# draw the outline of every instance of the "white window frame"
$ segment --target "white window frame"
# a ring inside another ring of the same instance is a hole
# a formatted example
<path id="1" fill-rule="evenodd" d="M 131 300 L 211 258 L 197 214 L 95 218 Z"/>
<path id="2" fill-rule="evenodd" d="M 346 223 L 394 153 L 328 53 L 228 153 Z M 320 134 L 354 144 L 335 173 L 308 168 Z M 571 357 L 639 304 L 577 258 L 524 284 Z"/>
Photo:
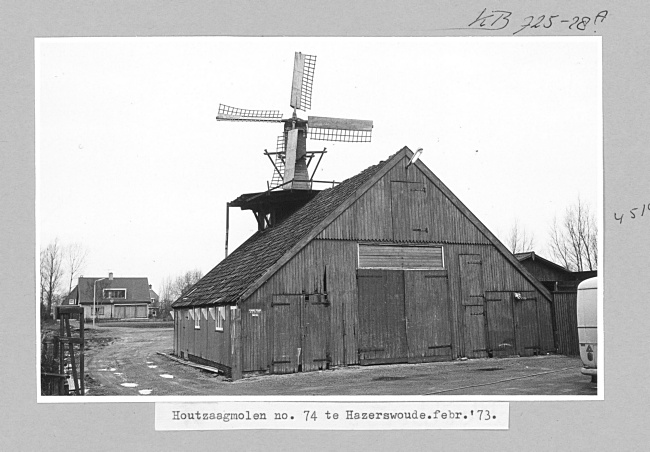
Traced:
<path id="1" fill-rule="evenodd" d="M 123 299 L 127 299 L 127 289 L 125 288 L 104 288 L 102 294 L 103 298 L 106 299 L 117 299 L 121 300 Z M 119 291 L 117 290 L 124 291 L 124 297 L 107 297 L 106 294 L 107 291 Z"/>
<path id="2" fill-rule="evenodd" d="M 194 328 L 195 329 L 200 329 L 200 323 L 201 317 L 200 308 L 193 308 Z"/>
<path id="3" fill-rule="evenodd" d="M 226 307 L 224 306 L 219 306 L 216 310 L 215 327 L 215 331 L 224 331 L 225 317 L 225 311 Z"/>

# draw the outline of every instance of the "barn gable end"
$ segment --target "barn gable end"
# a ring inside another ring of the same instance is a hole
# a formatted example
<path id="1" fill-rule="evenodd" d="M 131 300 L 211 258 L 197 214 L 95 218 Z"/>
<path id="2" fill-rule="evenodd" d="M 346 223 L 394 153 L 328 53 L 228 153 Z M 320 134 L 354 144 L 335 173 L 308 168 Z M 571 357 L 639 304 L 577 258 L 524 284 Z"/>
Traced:
<path id="1" fill-rule="evenodd" d="M 175 308 L 237 302 L 241 314 L 233 331 L 239 331 L 239 340 L 228 342 L 231 353 L 227 366 L 236 365 L 244 372 L 286 373 L 322 369 L 339 365 L 434 361 L 468 357 L 526 355 L 554 350 L 549 293 L 532 277 L 482 223 L 455 196 L 420 160 L 406 168 L 413 153 L 406 147 L 387 160 L 336 187 L 323 192 L 279 225 L 257 234 L 197 283 L 195 294 L 177 302 Z M 237 291 L 224 291 L 223 287 L 238 287 Z M 232 273 L 234 267 L 243 274 Z"/>

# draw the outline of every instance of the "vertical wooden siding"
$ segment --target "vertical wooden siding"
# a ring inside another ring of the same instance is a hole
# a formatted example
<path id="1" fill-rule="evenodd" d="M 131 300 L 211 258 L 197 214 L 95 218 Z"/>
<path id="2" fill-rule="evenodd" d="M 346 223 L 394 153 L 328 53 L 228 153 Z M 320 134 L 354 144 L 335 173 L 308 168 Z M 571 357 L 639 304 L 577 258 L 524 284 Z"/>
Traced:
<path id="1" fill-rule="evenodd" d="M 358 341 L 359 345 L 359 359 L 362 364 L 404 362 L 408 361 L 408 353 L 405 316 L 404 284 L 403 271 L 360 269 L 358 273 L 359 295 L 358 307 L 359 327 Z"/>
<path id="2" fill-rule="evenodd" d="M 409 362 L 422 362 L 451 359 L 452 353 L 452 323 L 446 271 L 404 271 L 405 287 L 405 303 Z"/>
<path id="3" fill-rule="evenodd" d="M 358 364 L 358 311 L 356 270 L 358 242 L 333 240 L 314 240 L 309 244 L 271 278 L 243 304 L 242 317 L 243 344 L 243 371 L 268 371 L 272 360 L 273 340 L 273 328 L 270 307 L 272 295 L 279 294 L 324 293 L 326 288 L 330 305 L 330 333 L 328 345 L 332 366 Z M 460 271 L 460 255 L 467 254 L 481 255 L 482 294 L 496 291 L 509 292 L 528 292 L 536 295 L 534 305 L 539 325 L 538 342 L 527 346 L 538 346 L 541 351 L 550 351 L 554 348 L 550 304 L 493 246 L 476 244 L 467 245 L 443 244 L 448 283 L 451 353 L 453 358 L 467 355 L 467 342 L 480 342 L 480 338 L 490 334 L 489 326 L 486 334 L 485 325 L 480 325 L 483 314 L 489 315 L 484 306 L 466 309 L 462 302 Z M 260 309 L 258 315 L 253 318 L 248 309 Z"/>
<path id="4" fill-rule="evenodd" d="M 485 325 L 485 307 L 484 300 L 485 294 L 483 280 L 482 259 L 480 254 L 459 254 L 460 284 L 460 303 L 463 307 L 464 331 L 464 356 L 471 358 L 488 357 L 487 349 Z"/>
<path id="5" fill-rule="evenodd" d="M 577 320 L 577 292 L 553 292 L 553 299 L 555 315 L 558 353 L 572 356 L 579 355 L 580 351 L 579 346 Z"/>
<path id="6" fill-rule="evenodd" d="M 513 301 L 516 330 L 515 330 L 518 354 L 522 356 L 528 356 L 540 353 L 541 351 L 540 331 L 537 310 L 538 301 L 534 294 L 523 292 L 520 299 L 515 298 Z"/>
<path id="7" fill-rule="evenodd" d="M 488 334 L 488 349 L 493 357 L 505 357 L 517 354 L 517 343 L 515 335 L 515 323 L 514 310 L 512 298 L 512 292 L 488 292 L 486 295 L 486 310 Z"/>
<path id="8" fill-rule="evenodd" d="M 357 327 L 357 299 L 356 276 L 357 246 L 356 242 L 321 240 L 315 240 L 310 243 L 254 293 L 242 305 L 242 339 L 243 367 L 244 372 L 270 370 L 272 358 L 270 351 L 273 350 L 273 319 L 271 313 L 271 301 L 274 295 L 328 294 L 329 306 L 328 318 L 329 326 L 329 341 L 330 365 L 336 366 L 357 363 L 356 333 Z M 250 309 L 260 309 L 259 317 L 253 317 L 246 312 Z"/>
<path id="9" fill-rule="evenodd" d="M 453 204 L 426 176 L 415 167 L 411 167 L 407 172 L 402 164 L 398 164 L 320 233 L 318 238 L 327 239 L 384 241 L 441 242 L 449 241 L 467 243 L 490 243 L 474 224 L 469 221 Z"/>
<path id="10" fill-rule="evenodd" d="M 302 301 L 302 295 L 273 295 L 271 303 L 272 335 L 273 334 L 271 371 L 274 373 L 290 373 L 297 372 L 299 368 L 300 336 L 300 309 Z"/>
<path id="11" fill-rule="evenodd" d="M 471 305 L 467 310 L 462 302 L 460 255 L 479 255 L 481 260 L 482 295 L 491 292 L 532 292 L 536 300 L 533 304 L 538 321 L 538 345 L 543 350 L 553 350 L 553 336 L 550 304 L 520 272 L 446 196 L 421 172 L 415 167 L 405 170 L 403 164 L 398 164 L 337 218 L 242 304 L 242 359 L 244 371 L 269 370 L 272 361 L 273 339 L 273 322 L 270 307 L 272 296 L 280 294 L 327 293 L 331 304 L 329 348 L 333 365 L 357 364 L 359 320 L 357 316 L 359 310 L 356 275 L 357 263 L 357 247 L 359 242 L 391 242 L 442 245 L 447 273 L 447 287 L 449 306 L 451 354 L 453 358 L 466 355 L 467 341 L 478 341 L 490 333 L 490 329 L 481 331 L 477 316 L 490 315 L 485 310 L 486 305 Z M 259 315 L 255 317 L 247 314 L 247 309 L 261 309 Z"/>
<path id="12" fill-rule="evenodd" d="M 230 307 L 227 305 L 223 331 L 215 331 L 215 321 L 212 317 L 208 307 L 200 308 L 196 313 L 200 316 L 199 329 L 195 329 L 195 322 L 191 315 L 192 308 L 176 309 L 174 317 L 174 354 L 186 358 L 190 355 L 229 367 L 231 366 L 230 329 Z"/>

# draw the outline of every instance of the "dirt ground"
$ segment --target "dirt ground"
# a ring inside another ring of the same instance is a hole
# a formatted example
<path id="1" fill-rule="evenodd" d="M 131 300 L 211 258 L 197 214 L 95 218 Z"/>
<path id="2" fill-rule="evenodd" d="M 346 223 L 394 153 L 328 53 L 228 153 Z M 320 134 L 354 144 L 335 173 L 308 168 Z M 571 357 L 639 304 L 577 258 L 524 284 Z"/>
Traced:
<path id="1" fill-rule="evenodd" d="M 292 395 L 296 396 L 333 395 L 577 395 L 596 396 L 596 385 L 580 373 L 581 364 L 579 358 L 553 355 L 521 358 L 482 359 L 436 363 L 386 365 L 382 366 L 354 366 L 323 371 L 286 375 L 267 375 L 250 377 L 234 382 L 220 376 L 176 362 L 158 353 L 172 354 L 173 328 L 98 327 L 86 332 L 86 380 L 87 396 L 151 395 L 156 396 L 187 395 Z"/>

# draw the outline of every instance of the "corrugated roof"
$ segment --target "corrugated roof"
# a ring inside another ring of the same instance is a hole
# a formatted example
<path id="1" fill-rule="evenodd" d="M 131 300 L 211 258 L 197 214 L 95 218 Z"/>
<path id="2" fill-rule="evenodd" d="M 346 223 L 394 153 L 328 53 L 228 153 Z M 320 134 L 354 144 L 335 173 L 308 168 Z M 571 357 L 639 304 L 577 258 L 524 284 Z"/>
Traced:
<path id="1" fill-rule="evenodd" d="M 208 273 L 172 305 L 175 308 L 191 306 L 202 306 L 212 304 L 232 304 L 275 263 L 330 214 L 385 165 L 389 159 L 365 170 L 335 187 L 321 191 L 316 197 L 277 226 L 257 232 Z"/>

